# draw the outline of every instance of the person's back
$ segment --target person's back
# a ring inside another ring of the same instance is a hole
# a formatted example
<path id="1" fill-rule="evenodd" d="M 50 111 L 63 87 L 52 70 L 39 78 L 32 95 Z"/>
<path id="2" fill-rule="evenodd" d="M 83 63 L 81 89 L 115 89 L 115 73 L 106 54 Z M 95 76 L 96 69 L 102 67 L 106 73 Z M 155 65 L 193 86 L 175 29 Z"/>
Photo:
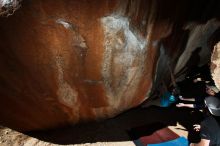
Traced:
<path id="1" fill-rule="evenodd" d="M 206 139 L 210 140 L 210 144 L 208 145 L 213 146 L 220 146 L 220 125 L 219 120 L 215 120 L 217 119 L 212 116 L 210 116 L 206 118 L 205 117 L 204 121 L 201 122 L 201 126 L 200 135 L 202 139 Z"/>
<path id="2" fill-rule="evenodd" d="M 194 146 L 220 146 L 220 99 L 216 97 L 212 96 L 208 96 L 210 97 L 206 97 L 204 101 L 205 103 L 205 107 L 204 112 L 207 116 L 200 124 L 200 125 L 195 124 L 194 127 L 195 130 L 200 132 L 201 141 L 198 143 L 192 143 L 189 145 Z"/>

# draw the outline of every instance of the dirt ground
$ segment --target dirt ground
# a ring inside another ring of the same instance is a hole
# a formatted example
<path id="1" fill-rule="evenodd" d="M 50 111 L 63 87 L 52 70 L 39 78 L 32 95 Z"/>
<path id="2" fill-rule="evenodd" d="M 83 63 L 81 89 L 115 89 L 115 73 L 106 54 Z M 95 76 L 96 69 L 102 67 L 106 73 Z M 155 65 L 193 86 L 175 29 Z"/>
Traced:
<path id="1" fill-rule="evenodd" d="M 99 122 L 88 123 L 80 124 L 73 126 L 63 127 L 63 128 L 44 131 L 34 131 L 26 133 L 20 133 L 15 131 L 8 128 L 1 127 L 0 132 L 0 146 L 31 146 L 29 145 L 37 146 L 52 145 L 50 146 L 61 145 L 71 145 L 112 146 L 133 146 L 134 144 L 132 141 L 142 136 L 150 135 L 157 130 L 168 126 L 171 130 L 175 131 L 179 135 L 187 137 L 191 141 L 198 141 L 198 138 L 194 132 L 193 134 L 192 125 L 194 123 L 198 123 L 200 119 L 200 112 L 185 108 L 176 108 L 175 106 L 167 108 L 163 108 L 154 106 L 150 106 L 152 107 L 144 108 L 138 107 L 121 114 L 114 118 Z"/>

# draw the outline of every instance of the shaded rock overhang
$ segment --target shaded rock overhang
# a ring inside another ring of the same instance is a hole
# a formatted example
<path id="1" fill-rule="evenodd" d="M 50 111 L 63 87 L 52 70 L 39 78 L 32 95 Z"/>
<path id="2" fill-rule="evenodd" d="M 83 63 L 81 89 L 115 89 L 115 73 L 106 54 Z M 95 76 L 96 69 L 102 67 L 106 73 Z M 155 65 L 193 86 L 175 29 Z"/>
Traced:
<path id="1" fill-rule="evenodd" d="M 60 1 L 48 0 L 22 0 L 22 5 L 12 16 L 0 18 L 0 95 L 1 99 L 0 106 L 0 124 L 22 131 L 50 128 L 87 121 L 105 119 L 116 115 L 126 110 L 139 105 L 154 91 L 163 83 L 170 84 L 172 73 L 178 81 L 183 78 L 182 70 L 190 70 L 187 62 L 198 47 L 202 48 L 198 54 L 200 59 L 196 65 L 203 65 L 210 61 L 211 53 L 214 45 L 209 45 L 214 32 L 218 29 L 220 24 L 219 18 L 220 0 L 190 0 L 178 1 L 172 0 L 168 1 L 150 0 L 84 0 L 78 1 L 64 0 Z M 10 6 L 0 10 L 7 16 L 7 8 L 19 8 L 13 2 L 20 5 L 20 1 L 11 1 Z"/>

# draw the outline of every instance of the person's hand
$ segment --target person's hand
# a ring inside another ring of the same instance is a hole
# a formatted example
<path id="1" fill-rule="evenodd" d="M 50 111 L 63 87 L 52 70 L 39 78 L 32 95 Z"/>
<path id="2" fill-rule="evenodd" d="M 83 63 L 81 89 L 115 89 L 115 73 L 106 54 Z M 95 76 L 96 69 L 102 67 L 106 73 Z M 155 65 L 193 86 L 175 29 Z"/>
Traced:
<path id="1" fill-rule="evenodd" d="M 198 132 L 200 131 L 201 127 L 201 125 L 197 124 L 193 125 L 194 128 L 193 129 Z"/>
<path id="2" fill-rule="evenodd" d="M 178 98 L 181 100 L 184 100 L 184 98 L 180 95 Z"/>
<path id="3" fill-rule="evenodd" d="M 180 104 L 176 104 L 176 107 L 184 107 L 185 104 L 183 103 L 178 103 Z"/>
<path id="4" fill-rule="evenodd" d="M 199 77 L 195 79 L 192 81 L 195 83 L 202 81 L 203 80 Z"/>

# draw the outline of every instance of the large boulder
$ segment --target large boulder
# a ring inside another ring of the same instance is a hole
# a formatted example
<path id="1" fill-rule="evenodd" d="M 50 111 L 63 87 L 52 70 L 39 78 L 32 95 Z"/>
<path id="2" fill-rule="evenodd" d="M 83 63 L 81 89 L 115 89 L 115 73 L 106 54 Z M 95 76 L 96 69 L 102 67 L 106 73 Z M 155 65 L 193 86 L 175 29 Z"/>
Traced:
<path id="1" fill-rule="evenodd" d="M 112 117 L 126 110 L 139 105 L 154 91 L 163 83 L 167 84 L 171 83 L 171 74 L 181 81 L 181 70 L 187 68 L 186 65 L 193 51 L 198 47 L 203 47 L 199 54 L 202 61 L 197 64 L 205 64 L 210 56 L 210 50 L 205 43 L 211 35 L 219 26 L 219 12 L 218 0 L 210 2 L 206 1 L 199 2 L 199 6 L 193 1 L 176 1 L 164 2 L 157 0 L 79 0 L 23 0 L 21 8 L 9 17 L 0 18 L 0 124 L 22 131 L 42 129 L 106 118 Z"/>

